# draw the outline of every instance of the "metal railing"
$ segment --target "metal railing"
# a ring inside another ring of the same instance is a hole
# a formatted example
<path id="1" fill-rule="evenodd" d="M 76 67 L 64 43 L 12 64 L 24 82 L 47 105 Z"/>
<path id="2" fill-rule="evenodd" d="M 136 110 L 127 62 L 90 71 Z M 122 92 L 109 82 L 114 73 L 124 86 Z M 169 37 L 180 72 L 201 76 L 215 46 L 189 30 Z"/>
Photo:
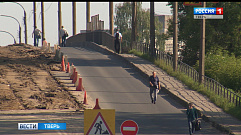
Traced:
<path id="1" fill-rule="evenodd" d="M 215 80 L 206 76 L 204 76 L 204 84 L 203 84 L 207 89 L 207 90 L 215 92 L 215 94 L 216 94 L 225 98 L 230 102 L 235 104 L 235 105 L 240 107 L 241 105 L 241 97 L 224 86 Z M 195 82 L 199 82 L 199 74 L 194 68 L 179 60 L 178 59 L 178 63 L 177 67 L 178 71 L 183 73 L 192 78 Z M 173 57 L 164 52 L 161 51 L 155 48 L 155 58 L 160 60 L 164 61 L 165 64 L 168 65 L 172 66 L 173 64 Z M 149 54 L 150 56 L 150 45 L 146 43 L 135 42 L 132 48 L 143 53 L 144 54 Z M 130 49 L 130 46 L 129 47 Z"/>

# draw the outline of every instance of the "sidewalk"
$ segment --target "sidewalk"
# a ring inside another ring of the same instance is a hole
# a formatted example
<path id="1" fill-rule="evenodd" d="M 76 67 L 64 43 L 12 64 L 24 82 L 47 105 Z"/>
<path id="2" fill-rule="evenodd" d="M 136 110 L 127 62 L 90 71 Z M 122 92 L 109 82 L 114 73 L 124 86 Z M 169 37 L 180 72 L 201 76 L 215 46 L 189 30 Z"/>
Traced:
<path id="1" fill-rule="evenodd" d="M 138 68 L 139 71 L 147 77 L 152 74 L 152 71 L 156 71 L 161 83 L 165 88 L 164 90 L 171 96 L 175 99 L 179 101 L 180 104 L 187 106 L 188 102 L 193 102 L 195 106 L 200 112 L 203 116 L 202 118 L 206 121 L 210 121 L 215 127 L 222 131 L 226 131 L 227 133 L 237 135 L 241 135 L 241 121 L 237 120 L 237 119 L 232 117 L 224 112 L 214 104 L 206 97 L 202 95 L 195 91 L 189 89 L 183 84 L 178 80 L 173 77 L 169 76 L 168 74 L 158 67 L 150 62 L 142 59 L 138 57 L 131 54 L 119 54 L 128 61 L 134 66 Z"/>
<path id="2" fill-rule="evenodd" d="M 189 102 L 193 102 L 195 106 L 199 111 L 201 114 L 203 120 L 211 122 L 213 126 L 220 130 L 230 134 L 231 135 L 241 135 L 241 121 L 222 111 L 222 109 L 218 107 L 214 104 L 206 97 L 193 90 L 190 89 L 179 81 L 173 77 L 170 76 L 164 71 L 155 65 L 148 61 L 138 57 L 132 54 L 118 54 L 104 46 L 95 44 L 95 48 L 99 50 L 100 51 L 107 51 L 111 54 L 115 55 L 121 58 L 125 59 L 126 62 L 131 64 L 133 68 L 137 70 L 142 75 L 146 78 L 148 79 L 149 77 L 152 73 L 152 71 L 156 71 L 159 78 L 164 89 L 161 90 L 163 90 L 169 94 L 172 98 L 176 100 L 180 103 L 185 106 L 189 106 L 188 105 Z"/>

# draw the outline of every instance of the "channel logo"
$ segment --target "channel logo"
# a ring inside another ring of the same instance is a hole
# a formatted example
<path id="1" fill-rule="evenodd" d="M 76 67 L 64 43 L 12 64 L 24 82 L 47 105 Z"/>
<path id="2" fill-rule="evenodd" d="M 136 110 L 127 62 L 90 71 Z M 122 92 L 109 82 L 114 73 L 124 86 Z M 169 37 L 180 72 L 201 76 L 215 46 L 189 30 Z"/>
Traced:
<path id="1" fill-rule="evenodd" d="M 38 123 L 18 123 L 18 130 L 38 130 Z"/>
<path id="2" fill-rule="evenodd" d="M 204 8 L 194 7 L 194 15 L 223 15 L 223 8 L 219 8 L 209 7 Z"/>
<path id="3" fill-rule="evenodd" d="M 66 123 L 18 123 L 18 130 L 66 130 Z"/>

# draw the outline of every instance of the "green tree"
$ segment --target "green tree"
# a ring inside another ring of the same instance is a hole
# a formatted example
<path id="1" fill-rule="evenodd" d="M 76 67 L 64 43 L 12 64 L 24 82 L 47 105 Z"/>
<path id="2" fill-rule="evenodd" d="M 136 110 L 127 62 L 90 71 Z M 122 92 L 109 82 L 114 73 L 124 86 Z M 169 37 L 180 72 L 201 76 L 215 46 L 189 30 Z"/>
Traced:
<path id="1" fill-rule="evenodd" d="M 241 18 L 241 14 L 236 14 L 241 12 L 241 2 L 221 2 L 217 3 L 207 2 L 205 7 L 223 7 L 223 19 L 212 19 L 206 20 L 206 25 L 205 48 L 205 75 L 209 77 L 213 78 L 219 82 L 226 87 L 230 88 L 237 91 L 240 89 L 241 85 L 240 80 L 241 82 L 241 58 L 241 44 L 240 40 L 241 32 L 241 23 L 240 25 Z M 183 53 L 182 54 L 184 57 L 183 61 L 191 66 L 195 65 L 197 72 L 199 63 L 198 60 L 198 55 L 200 43 L 200 24 L 201 20 L 193 19 L 193 6 L 184 6 L 182 1 L 178 3 L 179 21 L 179 35 L 178 39 L 183 41 L 186 45 Z M 172 26 L 173 22 L 170 19 L 169 28 L 169 34 L 173 33 Z M 172 9 L 173 2 L 170 2 L 171 7 Z"/>
<path id="2" fill-rule="evenodd" d="M 222 50 L 227 50 L 230 54 L 234 53 L 236 57 L 241 55 L 241 50 L 240 52 L 241 46 L 240 37 L 241 23 L 240 25 L 241 14 L 236 14 L 241 12 L 241 6 L 240 2 L 221 2 L 217 3 L 207 2 L 205 7 L 223 7 L 224 19 L 216 19 L 218 20 L 212 19 L 206 20 L 205 52 L 210 52 L 215 51 L 217 47 L 222 48 Z M 178 14 L 179 22 L 179 35 L 178 39 L 182 41 L 187 45 L 183 53 L 184 58 L 183 61 L 190 65 L 194 65 L 198 59 L 198 55 L 200 43 L 200 24 L 201 20 L 193 18 L 193 6 L 184 6 L 182 2 L 178 2 L 178 8 L 179 16 Z M 169 27 L 169 33 L 172 34 L 172 20 Z M 170 2 L 171 7 L 172 9 L 173 2 Z"/>
<path id="3" fill-rule="evenodd" d="M 124 3 L 117 4 L 115 10 L 116 15 L 114 18 L 114 23 L 120 30 L 123 36 L 123 40 L 131 41 L 132 20 L 132 3 L 130 2 L 122 2 Z M 141 2 L 137 2 L 137 26 L 137 34 L 136 38 L 137 42 L 141 42 L 146 41 L 144 42 L 149 43 L 150 39 L 150 12 L 151 11 L 142 9 L 142 4 Z M 158 20 L 158 18 L 155 18 L 155 26 L 156 32 L 155 32 L 157 40 L 156 44 L 159 46 L 160 46 L 163 41 L 166 37 L 159 32 L 162 30 L 162 25 Z"/>

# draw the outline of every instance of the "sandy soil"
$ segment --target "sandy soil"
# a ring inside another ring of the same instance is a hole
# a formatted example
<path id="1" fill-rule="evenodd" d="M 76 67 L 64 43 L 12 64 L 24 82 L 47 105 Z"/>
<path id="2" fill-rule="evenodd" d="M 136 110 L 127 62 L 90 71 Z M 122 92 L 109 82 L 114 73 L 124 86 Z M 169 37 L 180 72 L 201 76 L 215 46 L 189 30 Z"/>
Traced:
<path id="1" fill-rule="evenodd" d="M 49 73 L 51 71 L 60 70 L 61 64 L 53 60 L 55 54 L 51 53 L 47 53 L 43 51 L 39 48 L 33 46 L 22 44 L 21 45 L 17 44 L 18 45 L 11 45 L 3 47 L 0 46 L 0 110 L 20 110 L 43 109 L 70 109 L 83 110 L 83 105 L 78 103 L 74 97 L 59 84 L 57 82 Z"/>

